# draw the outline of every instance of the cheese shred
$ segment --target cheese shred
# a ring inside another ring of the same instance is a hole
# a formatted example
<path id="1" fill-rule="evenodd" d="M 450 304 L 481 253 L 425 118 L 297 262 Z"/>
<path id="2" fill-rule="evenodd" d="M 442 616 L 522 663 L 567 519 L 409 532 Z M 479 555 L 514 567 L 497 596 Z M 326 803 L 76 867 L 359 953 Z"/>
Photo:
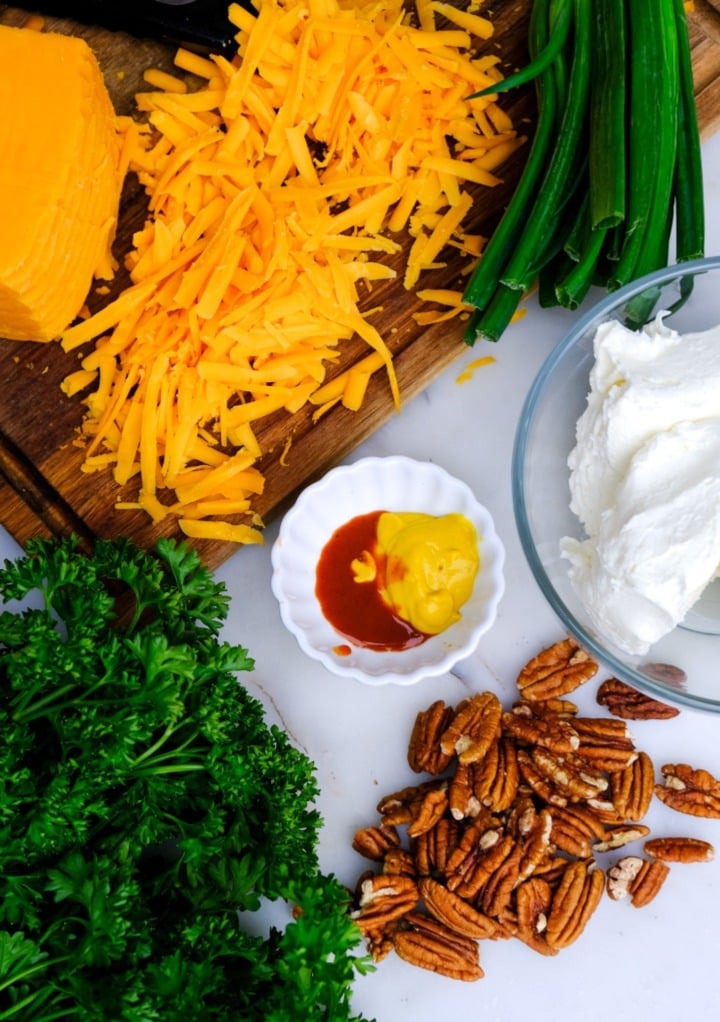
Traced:
<path id="1" fill-rule="evenodd" d="M 139 118 L 125 121 L 123 160 L 148 192 L 149 214 L 126 260 L 132 283 L 110 306 L 65 331 L 62 343 L 67 351 L 93 340 L 94 348 L 67 381 L 68 394 L 85 385 L 86 471 L 112 464 L 117 483 L 135 490 L 117 506 L 143 509 L 156 522 L 172 514 L 189 537 L 244 543 L 262 541 L 252 502 L 263 489 L 257 429 L 266 416 L 291 415 L 311 402 L 317 417 L 338 402 L 350 409 L 361 408 L 372 374 L 383 368 L 396 406 L 401 402 L 390 347 L 373 321 L 378 310 L 360 310 L 373 281 L 396 275 L 384 258 L 401 250 L 401 229 L 413 238 L 403 285 L 413 289 L 423 273 L 437 265 L 447 245 L 463 248 L 462 225 L 473 203 L 468 186 L 495 186 L 497 164 L 523 142 L 490 97 L 469 101 L 465 97 L 499 81 L 498 56 L 473 56 L 473 47 L 491 36 L 492 22 L 447 4 L 417 0 L 417 10 L 407 11 L 400 0 L 256 0 L 255 16 L 233 2 L 227 15 L 237 31 L 237 56 L 201 56 L 182 49 L 176 55 L 177 76 L 151 70 L 143 77 L 150 89 L 137 95 Z M 370 353 L 329 381 L 325 379 L 351 338 L 361 338 Z"/>

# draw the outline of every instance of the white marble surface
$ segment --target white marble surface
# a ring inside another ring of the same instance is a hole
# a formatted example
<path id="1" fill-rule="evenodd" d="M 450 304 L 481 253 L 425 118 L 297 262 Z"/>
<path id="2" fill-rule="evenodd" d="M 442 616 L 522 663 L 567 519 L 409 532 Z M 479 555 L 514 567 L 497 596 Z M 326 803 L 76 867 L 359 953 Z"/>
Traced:
<path id="1" fill-rule="evenodd" d="M 434 461 L 467 482 L 490 510 L 507 550 L 506 591 L 496 624 L 473 655 L 448 676 L 408 687 L 372 688 L 337 678 L 304 656 L 282 625 L 270 587 L 270 549 L 278 524 L 267 528 L 267 546 L 240 550 L 219 572 L 233 597 L 226 637 L 248 647 L 257 669 L 242 680 L 265 704 L 269 719 L 280 723 L 315 762 L 321 795 L 317 804 L 325 821 L 321 839 L 321 865 L 351 887 L 368 864 L 350 848 L 355 829 L 377 822 L 376 805 L 381 796 L 417 780 L 405 761 L 407 740 L 414 715 L 439 697 L 455 703 L 471 692 L 491 688 L 508 702 L 513 696 L 516 673 L 531 656 L 564 634 L 532 578 L 517 538 L 511 505 L 510 462 L 516 421 L 528 387 L 548 352 L 574 320 L 571 312 L 539 312 L 532 305 L 526 318 L 509 329 L 499 345 L 472 349 L 352 456 L 398 453 Z M 680 833 L 704 837 L 718 846 L 718 858 L 711 864 L 676 866 L 655 902 L 641 910 L 605 898 L 581 939 L 553 959 L 541 957 L 516 941 L 483 942 L 480 955 L 486 978 L 466 985 L 410 967 L 392 955 L 355 984 L 354 1010 L 380 1022 L 436 1022 L 440 1019 L 482 1018 L 492 1022 L 547 1022 L 570 1018 L 575 1022 L 669 1022 L 679 1017 L 705 1020 L 718 1015 L 720 989 L 717 965 L 720 948 L 720 822 L 681 817 L 656 802 L 646 820 L 656 834 Z M 686 710 L 670 722 L 638 722 L 632 729 L 638 746 L 646 750 L 657 765 L 685 760 L 720 775 L 720 717 Z M 720 137 L 704 146 L 708 219 L 707 254 L 720 254 Z M 476 371 L 471 381 L 458 385 L 457 377 L 464 364 L 490 353 L 497 361 Z M 576 695 L 582 709 L 594 713 L 594 683 Z M 18 554 L 17 546 L 0 528 L 0 558 Z M 257 925 L 282 922 L 283 914 L 275 905 Z"/>

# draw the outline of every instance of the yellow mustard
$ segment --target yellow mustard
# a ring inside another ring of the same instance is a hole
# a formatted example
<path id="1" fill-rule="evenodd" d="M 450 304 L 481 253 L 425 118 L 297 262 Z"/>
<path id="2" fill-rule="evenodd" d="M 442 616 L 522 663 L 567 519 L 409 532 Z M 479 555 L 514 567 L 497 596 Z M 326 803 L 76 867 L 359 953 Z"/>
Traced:
<path id="1" fill-rule="evenodd" d="M 365 551 L 352 565 L 355 581 L 360 582 L 378 581 L 381 594 L 396 616 L 408 622 L 418 631 L 427 634 L 438 634 L 460 618 L 460 607 L 470 598 L 480 562 L 478 537 L 472 522 L 460 513 L 437 516 L 413 512 L 383 512 L 378 519 L 376 548 L 373 552 Z"/>

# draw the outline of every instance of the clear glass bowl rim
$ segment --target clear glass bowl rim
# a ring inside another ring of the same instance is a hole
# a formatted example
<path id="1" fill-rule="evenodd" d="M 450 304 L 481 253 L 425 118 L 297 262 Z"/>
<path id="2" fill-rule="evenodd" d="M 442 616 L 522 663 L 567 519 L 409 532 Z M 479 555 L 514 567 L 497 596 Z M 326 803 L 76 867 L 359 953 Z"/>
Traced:
<path id="1" fill-rule="evenodd" d="M 720 255 L 678 263 L 646 275 L 603 297 L 583 314 L 550 352 L 531 385 L 522 407 L 516 430 L 512 456 L 511 473 L 512 501 L 516 525 L 525 557 L 544 596 L 556 614 L 581 645 L 602 664 L 627 682 L 660 699 L 707 712 L 720 713 L 720 701 L 693 694 L 664 684 L 635 669 L 605 648 L 578 622 L 557 593 L 536 550 L 527 516 L 524 471 L 528 433 L 538 403 L 542 397 L 547 382 L 566 353 L 587 330 L 629 299 L 653 286 L 670 284 L 685 277 L 720 269 Z"/>

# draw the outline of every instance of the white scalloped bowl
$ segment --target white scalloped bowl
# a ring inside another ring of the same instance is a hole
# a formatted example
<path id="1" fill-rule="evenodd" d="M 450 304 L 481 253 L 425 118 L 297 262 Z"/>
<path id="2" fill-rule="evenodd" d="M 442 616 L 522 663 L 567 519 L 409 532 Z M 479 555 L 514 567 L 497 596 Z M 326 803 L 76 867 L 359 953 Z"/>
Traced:
<path id="1" fill-rule="evenodd" d="M 398 456 L 380 458 L 370 457 L 331 470 L 317 482 L 307 487 L 284 517 L 272 553 L 272 590 L 278 601 L 282 620 L 306 654 L 322 663 L 331 672 L 376 686 L 390 683 L 406 685 L 427 677 L 444 674 L 474 651 L 482 635 L 493 625 L 504 589 L 503 569 L 505 553 L 488 510 L 478 503 L 469 487 L 435 464 Z M 473 523 L 479 538 L 480 566 L 470 599 L 461 608 L 461 619 L 440 634 L 413 648 L 399 651 L 377 651 L 351 645 L 349 655 L 347 638 L 337 633 L 324 616 L 315 593 L 316 568 L 322 549 L 335 531 L 354 517 L 377 510 L 412 511 L 435 515 L 461 513 Z M 335 651 L 345 646 L 345 653 Z"/>

